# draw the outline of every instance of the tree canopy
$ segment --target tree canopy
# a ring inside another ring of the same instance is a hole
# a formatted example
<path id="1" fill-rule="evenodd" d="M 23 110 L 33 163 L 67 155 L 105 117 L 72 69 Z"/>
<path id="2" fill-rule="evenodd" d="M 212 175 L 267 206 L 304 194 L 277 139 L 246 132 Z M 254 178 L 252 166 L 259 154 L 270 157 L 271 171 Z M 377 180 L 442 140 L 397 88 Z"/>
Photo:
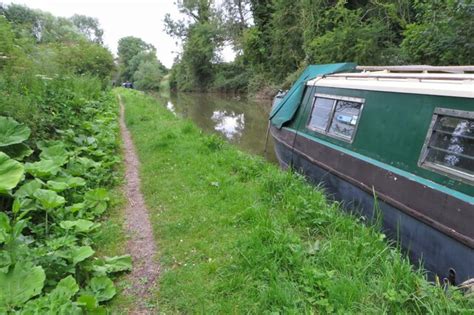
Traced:
<path id="1" fill-rule="evenodd" d="M 177 1 L 177 7 L 188 17 L 178 21 L 171 20 L 169 16 L 165 19 L 165 30 L 183 41 L 183 50 L 172 70 L 172 81 L 175 87 L 183 90 L 200 90 L 226 87 L 225 80 L 235 86 L 235 76 L 229 75 L 228 66 L 221 66 L 217 52 L 225 45 L 232 45 L 238 55 L 232 66 L 247 74 L 239 79 L 247 80 L 236 85 L 259 90 L 262 85 L 280 85 L 291 80 L 307 64 L 329 63 L 349 61 L 367 65 L 389 65 L 412 64 L 457 65 L 474 63 L 474 6 L 472 1 L 458 0 L 295 0 L 235 0 L 220 2 L 209 0 Z"/>
<path id="2" fill-rule="evenodd" d="M 130 36 L 119 39 L 118 45 L 119 68 L 121 80 L 126 81 L 133 82 L 135 87 L 145 90 L 158 90 L 162 78 L 167 71 L 163 64 L 157 59 L 155 47 L 139 38 Z"/>

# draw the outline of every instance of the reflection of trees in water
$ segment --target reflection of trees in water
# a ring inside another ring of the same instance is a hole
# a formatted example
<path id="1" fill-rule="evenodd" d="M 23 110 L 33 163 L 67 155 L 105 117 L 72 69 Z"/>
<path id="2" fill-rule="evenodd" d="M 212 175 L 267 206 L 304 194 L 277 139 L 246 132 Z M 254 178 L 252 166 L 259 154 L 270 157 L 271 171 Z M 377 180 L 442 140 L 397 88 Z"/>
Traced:
<path id="1" fill-rule="evenodd" d="M 214 112 L 211 118 L 216 124 L 214 129 L 222 133 L 226 138 L 230 140 L 237 139 L 241 137 L 244 129 L 245 129 L 245 119 L 244 114 L 237 114 L 233 111 L 229 113 L 225 111 L 214 111 Z"/>
<path id="2" fill-rule="evenodd" d="M 444 158 L 445 163 L 450 166 L 456 166 L 461 160 L 458 154 L 462 154 L 464 151 L 464 141 L 466 138 L 462 137 L 470 133 L 471 125 L 468 121 L 460 121 L 456 126 L 449 141 L 449 145 L 447 149 L 450 153 L 451 152 L 455 154 L 446 154 Z"/>
<path id="3" fill-rule="evenodd" d="M 212 132 L 225 135 L 224 136 L 230 141 L 246 151 L 256 154 L 263 154 L 265 143 L 269 112 L 271 107 L 271 100 L 260 101 L 248 100 L 243 97 L 230 96 L 217 94 L 205 93 L 172 93 L 169 100 L 173 103 L 177 116 L 190 119 L 206 132 Z M 270 138 L 267 156 L 273 161 L 275 160 L 273 153 L 272 143 Z M 214 121 L 219 118 L 215 116 L 214 112 L 221 112 L 225 114 L 221 117 L 225 121 Z M 228 133 L 229 126 L 236 126 L 236 133 Z M 228 115 L 232 120 L 228 118 L 223 117 Z"/>

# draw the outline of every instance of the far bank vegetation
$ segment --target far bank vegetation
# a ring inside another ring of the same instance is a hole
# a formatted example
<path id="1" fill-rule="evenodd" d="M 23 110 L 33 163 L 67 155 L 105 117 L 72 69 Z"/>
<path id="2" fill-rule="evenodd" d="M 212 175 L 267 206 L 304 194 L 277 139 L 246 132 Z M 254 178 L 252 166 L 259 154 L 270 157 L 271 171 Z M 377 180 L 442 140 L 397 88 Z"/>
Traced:
<path id="1" fill-rule="evenodd" d="M 474 7 L 471 1 L 451 0 L 402 0 L 398 1 L 382 0 L 238 0 L 225 1 L 221 4 L 211 0 L 188 1 L 178 0 L 176 5 L 186 18 L 174 21 L 169 15 L 165 20 L 166 31 L 182 41 L 183 49 L 172 68 L 170 84 L 173 89 L 185 91 L 257 92 L 264 96 L 273 93 L 278 88 L 287 88 L 306 65 L 349 61 L 365 65 L 391 65 L 414 64 L 449 65 L 472 64 L 474 59 L 474 45 L 472 37 L 474 33 Z M 235 49 L 236 57 L 233 62 L 224 62 L 221 53 L 223 46 Z"/>

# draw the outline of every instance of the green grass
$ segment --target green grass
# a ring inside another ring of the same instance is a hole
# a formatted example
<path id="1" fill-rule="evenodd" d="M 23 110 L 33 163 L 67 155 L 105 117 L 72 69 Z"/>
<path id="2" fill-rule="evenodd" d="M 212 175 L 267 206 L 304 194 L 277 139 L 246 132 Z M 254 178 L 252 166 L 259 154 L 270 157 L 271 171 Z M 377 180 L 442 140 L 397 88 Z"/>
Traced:
<path id="1" fill-rule="evenodd" d="M 181 120 L 170 113 L 154 99 L 133 91 L 120 91 L 126 105 L 126 122 L 131 131 L 141 162 L 142 190 L 150 210 L 162 266 L 160 289 L 156 294 L 157 303 L 162 313 L 355 313 L 367 314 L 394 313 L 470 313 L 474 304 L 462 297 L 460 292 L 450 290 L 446 293 L 439 287 L 429 284 L 420 270 L 416 272 L 398 249 L 390 245 L 376 228 L 366 226 L 341 211 L 338 204 L 329 202 L 321 192 L 306 183 L 302 177 L 290 172 L 284 172 L 260 158 L 247 155 L 230 146 L 217 136 L 206 136 L 190 122 Z"/>

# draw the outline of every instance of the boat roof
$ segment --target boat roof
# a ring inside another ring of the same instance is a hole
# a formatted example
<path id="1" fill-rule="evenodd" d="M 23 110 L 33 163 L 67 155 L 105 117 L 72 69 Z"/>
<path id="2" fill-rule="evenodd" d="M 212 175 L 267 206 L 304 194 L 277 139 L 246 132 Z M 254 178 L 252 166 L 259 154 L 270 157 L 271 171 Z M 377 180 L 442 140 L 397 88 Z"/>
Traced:
<path id="1" fill-rule="evenodd" d="M 356 66 L 356 72 L 342 72 L 319 76 L 314 79 L 307 82 L 308 86 L 315 86 L 341 88 L 362 90 L 392 92 L 414 94 L 448 96 L 470 98 L 474 98 L 474 66 L 455 66 L 445 67 L 426 66 Z"/>

